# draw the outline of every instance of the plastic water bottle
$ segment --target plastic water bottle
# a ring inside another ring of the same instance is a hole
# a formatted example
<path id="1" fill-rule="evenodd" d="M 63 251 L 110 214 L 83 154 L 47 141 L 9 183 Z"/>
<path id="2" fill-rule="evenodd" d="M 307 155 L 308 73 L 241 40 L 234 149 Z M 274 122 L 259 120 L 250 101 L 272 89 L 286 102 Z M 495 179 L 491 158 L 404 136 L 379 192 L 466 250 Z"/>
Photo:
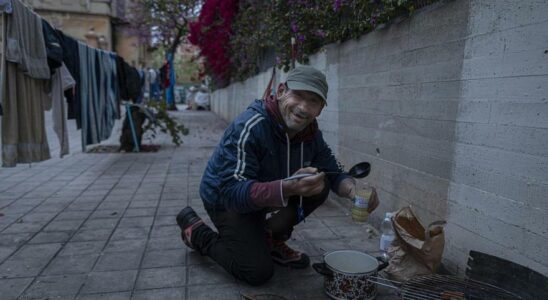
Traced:
<path id="1" fill-rule="evenodd" d="M 385 260 L 388 260 L 389 258 L 387 251 L 395 237 L 395 233 L 393 227 L 393 225 L 391 219 L 394 214 L 390 212 L 387 212 L 381 224 L 380 250 L 382 255 Z"/>

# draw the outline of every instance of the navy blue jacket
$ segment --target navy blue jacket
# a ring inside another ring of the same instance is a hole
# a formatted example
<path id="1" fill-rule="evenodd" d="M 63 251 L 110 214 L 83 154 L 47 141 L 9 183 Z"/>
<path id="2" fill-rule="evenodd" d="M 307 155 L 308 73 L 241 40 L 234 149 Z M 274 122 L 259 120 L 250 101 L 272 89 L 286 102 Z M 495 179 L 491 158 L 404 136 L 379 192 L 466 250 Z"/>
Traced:
<path id="1" fill-rule="evenodd" d="M 309 141 L 301 142 L 290 142 L 282 126 L 267 113 L 264 100 L 256 100 L 229 125 L 208 163 L 202 178 L 200 189 L 200 195 L 206 207 L 217 210 L 245 213 L 261 209 L 249 197 L 251 185 L 255 182 L 269 182 L 282 179 L 291 175 L 300 168 L 309 166 L 328 171 L 343 171 L 328 146 L 325 142 L 319 129 Z M 340 182 L 348 175 L 326 175 L 330 183 L 330 188 L 336 191 Z"/>

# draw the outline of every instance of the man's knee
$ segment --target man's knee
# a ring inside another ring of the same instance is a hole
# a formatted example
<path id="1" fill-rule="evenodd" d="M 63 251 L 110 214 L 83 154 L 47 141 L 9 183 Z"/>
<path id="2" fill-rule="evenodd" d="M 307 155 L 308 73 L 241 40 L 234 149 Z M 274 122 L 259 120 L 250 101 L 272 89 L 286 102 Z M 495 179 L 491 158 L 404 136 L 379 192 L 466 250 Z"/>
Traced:
<path id="1" fill-rule="evenodd" d="M 268 262 L 264 262 L 252 267 L 249 271 L 242 274 L 242 280 L 253 286 L 259 286 L 264 284 L 269 281 L 272 277 L 274 273 L 274 267 L 273 263 L 270 259 Z"/>

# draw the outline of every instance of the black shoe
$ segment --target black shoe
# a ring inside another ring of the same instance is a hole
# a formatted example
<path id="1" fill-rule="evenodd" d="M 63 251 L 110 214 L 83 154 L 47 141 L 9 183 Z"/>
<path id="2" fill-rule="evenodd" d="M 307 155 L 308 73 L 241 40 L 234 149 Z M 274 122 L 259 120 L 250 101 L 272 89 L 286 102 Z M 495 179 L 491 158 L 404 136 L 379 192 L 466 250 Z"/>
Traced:
<path id="1" fill-rule="evenodd" d="M 189 205 L 179 212 L 176 218 L 178 224 L 182 231 L 181 233 L 181 237 L 183 241 L 189 248 L 193 249 L 195 248 L 191 242 L 192 231 L 198 227 L 204 225 L 203 221 Z"/>

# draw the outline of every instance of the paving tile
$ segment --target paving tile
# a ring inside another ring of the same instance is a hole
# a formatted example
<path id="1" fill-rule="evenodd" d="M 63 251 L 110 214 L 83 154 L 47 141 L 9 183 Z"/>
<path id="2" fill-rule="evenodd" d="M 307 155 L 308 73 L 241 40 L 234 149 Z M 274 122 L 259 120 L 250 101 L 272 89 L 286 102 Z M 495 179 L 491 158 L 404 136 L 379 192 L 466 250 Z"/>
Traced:
<path id="1" fill-rule="evenodd" d="M 142 266 L 143 268 L 166 267 L 181 266 L 185 265 L 186 259 L 186 249 L 176 249 L 174 250 L 165 250 L 147 251 L 145 254 Z"/>
<path id="2" fill-rule="evenodd" d="M 180 238 L 181 230 L 178 225 L 173 225 L 171 226 L 156 226 L 152 228 L 151 238 L 155 238 L 172 237 Z"/>
<path id="3" fill-rule="evenodd" d="M 176 237 L 152 238 L 150 239 L 147 245 L 147 251 L 162 250 L 166 250 L 177 249 L 182 250 L 187 249 L 187 247 L 183 242 L 179 233 Z"/>
<path id="4" fill-rule="evenodd" d="M 133 228 L 117 228 L 114 233 L 111 239 L 114 240 L 135 239 L 142 239 L 147 237 L 149 232 L 150 228 L 139 227 L 135 227 Z"/>
<path id="5" fill-rule="evenodd" d="M 44 275 L 54 275 L 77 274 L 86 274 L 91 271 L 96 261 L 99 256 L 99 253 L 92 254 L 73 255 L 67 256 L 56 256 L 43 272 Z"/>
<path id="6" fill-rule="evenodd" d="M 111 218 L 119 218 L 121 217 L 124 210 L 124 208 L 111 208 L 113 209 L 101 210 L 96 210 L 90 217 L 90 219 Z"/>
<path id="7" fill-rule="evenodd" d="M 142 253 L 141 251 L 139 252 L 122 252 L 102 253 L 97 263 L 94 268 L 94 271 L 110 271 L 133 270 L 138 269 L 141 261 Z"/>
<path id="8" fill-rule="evenodd" d="M 81 292 L 82 294 L 91 293 L 103 293 L 125 291 L 131 291 L 137 275 L 137 270 L 127 270 L 125 271 L 93 272 L 89 274 L 88 279 L 86 280 Z"/>
<path id="9" fill-rule="evenodd" d="M 332 217 L 322 217 L 321 220 L 322 223 L 331 228 L 333 227 L 337 227 L 352 226 L 359 225 L 361 224 L 354 221 L 353 221 L 351 216 L 336 216 Z"/>
<path id="10" fill-rule="evenodd" d="M 129 209 L 140 208 L 156 208 L 158 204 L 159 200 L 134 200 L 136 199 L 132 200 L 129 206 Z"/>
<path id="11" fill-rule="evenodd" d="M 57 214 L 55 213 L 49 213 L 34 212 L 27 214 L 21 218 L 25 223 L 33 223 L 37 222 L 45 224 L 46 223 L 53 219 Z"/>
<path id="12" fill-rule="evenodd" d="M 96 229 L 107 229 L 112 230 L 117 226 L 118 222 L 119 219 L 115 218 L 99 218 L 97 219 L 90 219 L 86 221 L 85 222 L 82 227 L 83 230 Z"/>
<path id="13" fill-rule="evenodd" d="M 168 207 L 159 207 L 157 213 L 155 213 L 159 216 L 170 216 L 175 217 L 184 206 L 182 208 Z"/>
<path id="14" fill-rule="evenodd" d="M 92 212 L 92 210 L 77 210 L 72 211 L 64 211 L 59 214 L 55 219 L 56 221 L 69 220 L 83 220 L 87 218 Z"/>
<path id="15" fill-rule="evenodd" d="M 156 208 L 128 208 L 125 214 L 123 215 L 126 217 L 135 217 L 150 216 L 154 216 L 155 212 L 156 212 Z"/>
<path id="16" fill-rule="evenodd" d="M 180 287 L 185 285 L 186 275 L 186 267 L 169 267 L 167 268 L 163 268 L 141 269 L 136 284 L 135 289 L 142 289 L 163 288 Z"/>
<path id="17" fill-rule="evenodd" d="M 220 300 L 239 300 L 243 299 L 240 293 L 240 287 L 236 284 L 230 284 L 220 285 L 216 284 L 214 285 L 204 285 L 188 286 L 188 299 L 197 300 L 207 300 L 211 299 Z M 255 299 L 260 299 L 259 297 Z"/>
<path id="18" fill-rule="evenodd" d="M 76 255 L 93 254 L 100 253 L 106 243 L 106 239 L 101 241 L 71 241 L 65 244 L 62 249 L 57 256 L 69 256 Z"/>
<path id="19" fill-rule="evenodd" d="M 33 223 L 21 222 L 17 222 L 12 224 L 3 231 L 3 233 L 35 233 L 42 229 L 43 226 L 44 228 L 45 223 Z"/>
<path id="20" fill-rule="evenodd" d="M 71 239 L 70 241 L 73 242 L 94 241 L 107 241 L 113 231 L 109 229 L 80 229 Z"/>
<path id="21" fill-rule="evenodd" d="M 337 235 L 327 227 L 322 228 L 308 229 L 303 229 L 294 231 L 293 235 L 296 238 L 303 240 L 329 240 L 336 239 Z"/>
<path id="22" fill-rule="evenodd" d="M 172 226 L 177 225 L 176 220 L 176 218 L 171 216 L 157 216 L 154 221 L 154 225 L 157 226 Z"/>
<path id="23" fill-rule="evenodd" d="M 188 285 L 209 284 L 231 284 L 236 282 L 236 279 L 222 268 L 220 265 L 210 263 L 208 264 L 193 265 L 187 266 L 188 270 Z"/>
<path id="24" fill-rule="evenodd" d="M 137 253 L 141 253 L 144 251 L 146 243 L 145 237 L 142 239 L 120 240 L 110 240 L 103 252 L 127 252 L 131 251 Z"/>
<path id="25" fill-rule="evenodd" d="M 61 244 L 48 244 L 26 245 L 20 249 L 6 261 L 0 265 L 0 277 L 4 278 L 25 277 L 36 276 L 49 262 L 61 246 Z"/>
<path id="26" fill-rule="evenodd" d="M 164 288 L 160 289 L 142 290 L 135 291 L 133 295 L 132 300 L 155 300 L 159 299 L 166 300 L 182 300 L 186 299 L 185 296 L 186 290 L 182 287 L 180 288 Z M 188 299 L 194 299 L 193 297 Z"/>
<path id="27" fill-rule="evenodd" d="M 120 220 L 119 227 L 119 228 L 136 227 L 149 227 L 152 225 L 154 218 L 152 217 L 124 217 Z"/>
<path id="28" fill-rule="evenodd" d="M 3 233 L 1 234 L 0 235 L 0 246 L 6 246 L 13 247 L 13 246 L 17 247 L 23 244 L 29 240 L 32 236 L 32 233 L 13 233 L 9 234 Z"/>
<path id="29" fill-rule="evenodd" d="M 0 246 L 0 261 L 2 261 L 7 258 L 15 252 L 17 248 L 16 246 L 10 246 L 12 247 L 6 246 Z"/>
<path id="30" fill-rule="evenodd" d="M 356 226 L 334 227 L 331 228 L 334 233 L 338 236 L 340 237 L 352 239 L 356 238 L 363 239 L 367 238 L 372 234 L 368 232 L 368 226 L 365 226 L 360 225 Z"/>
<path id="31" fill-rule="evenodd" d="M 34 278 L 14 278 L 12 279 L 0 279 L 0 290 L 2 297 L 2 299 L 7 300 L 15 299 L 24 291 L 26 287 L 30 285 Z"/>
<path id="32" fill-rule="evenodd" d="M 86 278 L 85 275 L 64 275 L 60 276 L 41 276 L 36 278 L 36 280 L 24 294 L 23 298 L 31 299 L 42 298 L 49 298 L 53 299 L 59 296 L 75 296 Z"/>
<path id="33" fill-rule="evenodd" d="M 305 276 L 301 276 L 297 278 L 287 278 L 283 280 L 272 280 L 259 287 L 253 287 L 246 284 L 242 283 L 240 292 L 245 295 L 256 298 L 265 297 L 275 298 L 276 297 L 282 297 L 286 299 L 298 300 L 299 299 L 330 299 L 324 293 L 324 277 L 318 274 L 319 275 Z"/>
<path id="34" fill-rule="evenodd" d="M 129 300 L 131 297 L 131 292 L 117 292 L 113 293 L 108 293 L 90 294 L 86 294 L 80 295 L 75 299 L 80 300 Z M 156 299 L 160 299 L 162 298 L 158 298 Z"/>
<path id="35" fill-rule="evenodd" d="M 51 231 L 49 232 L 41 232 L 39 233 L 27 243 L 31 244 L 55 243 L 63 243 L 69 240 L 73 232 L 71 231 Z"/>
<path id="36" fill-rule="evenodd" d="M 123 210 L 128 206 L 129 200 L 125 201 L 126 200 L 122 201 L 105 201 L 100 204 L 97 208 L 99 210 Z"/>

